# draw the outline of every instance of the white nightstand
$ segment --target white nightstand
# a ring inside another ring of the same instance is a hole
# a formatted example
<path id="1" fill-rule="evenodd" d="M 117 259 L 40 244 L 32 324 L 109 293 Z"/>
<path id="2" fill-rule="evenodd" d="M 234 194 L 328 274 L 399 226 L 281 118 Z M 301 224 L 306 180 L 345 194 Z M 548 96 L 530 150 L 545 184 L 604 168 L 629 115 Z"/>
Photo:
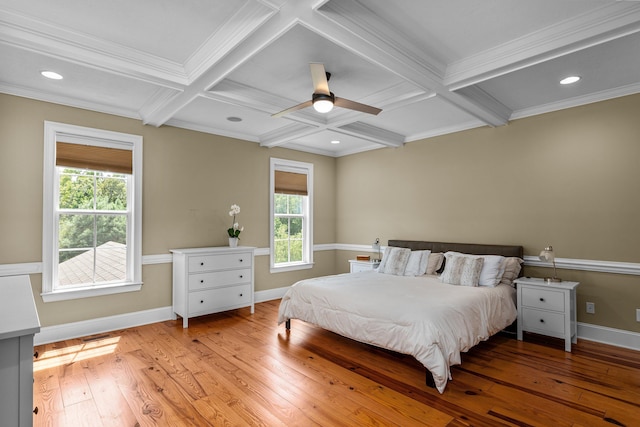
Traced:
<path id="1" fill-rule="evenodd" d="M 372 270 L 378 267 L 380 263 L 379 261 L 365 261 L 353 260 L 349 260 L 350 266 L 350 273 L 354 273 L 359 272 Z"/>
<path id="2" fill-rule="evenodd" d="M 579 282 L 568 281 L 547 283 L 543 278 L 519 278 L 514 281 L 517 287 L 517 308 L 518 312 L 517 327 L 517 340 L 523 340 L 523 331 L 531 332 L 565 339 L 565 351 L 571 352 L 571 343 L 577 343 L 576 292 Z"/>

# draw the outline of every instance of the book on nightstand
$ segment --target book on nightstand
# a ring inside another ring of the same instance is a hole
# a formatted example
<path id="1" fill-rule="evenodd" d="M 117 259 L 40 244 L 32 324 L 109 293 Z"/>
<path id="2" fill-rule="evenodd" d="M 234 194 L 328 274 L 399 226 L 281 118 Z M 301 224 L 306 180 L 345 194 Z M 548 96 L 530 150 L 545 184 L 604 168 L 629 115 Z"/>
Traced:
<path id="1" fill-rule="evenodd" d="M 357 261 L 370 261 L 370 256 L 366 255 L 357 255 L 356 258 Z"/>

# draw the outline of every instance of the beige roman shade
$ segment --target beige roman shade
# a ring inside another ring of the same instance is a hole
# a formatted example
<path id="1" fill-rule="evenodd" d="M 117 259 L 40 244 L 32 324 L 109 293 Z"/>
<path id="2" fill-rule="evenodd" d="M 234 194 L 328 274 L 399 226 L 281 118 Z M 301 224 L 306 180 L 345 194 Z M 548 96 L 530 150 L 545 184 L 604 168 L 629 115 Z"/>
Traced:
<path id="1" fill-rule="evenodd" d="M 304 174 L 275 170 L 275 185 L 274 192 L 281 194 L 304 195 L 304 196 L 308 195 L 307 186 L 307 175 Z"/>
<path id="2" fill-rule="evenodd" d="M 132 174 L 132 151 L 128 150 L 63 142 L 58 141 L 56 144 L 56 166 L 86 169 L 127 174 Z"/>

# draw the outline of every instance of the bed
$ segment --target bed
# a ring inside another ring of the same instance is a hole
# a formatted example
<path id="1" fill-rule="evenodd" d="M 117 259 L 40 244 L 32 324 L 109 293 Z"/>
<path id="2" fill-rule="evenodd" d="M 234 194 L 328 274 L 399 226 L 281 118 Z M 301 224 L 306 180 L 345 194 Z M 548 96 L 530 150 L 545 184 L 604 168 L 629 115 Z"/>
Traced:
<path id="1" fill-rule="evenodd" d="M 398 240 L 389 240 L 379 271 L 369 271 L 305 279 L 294 284 L 283 297 L 279 309 L 278 324 L 285 323 L 288 331 L 291 327 L 291 318 L 305 321 L 354 340 L 415 357 L 426 369 L 426 383 L 442 393 L 451 377 L 450 367 L 461 363 L 461 354 L 480 342 L 511 325 L 516 320 L 515 290 L 511 282 L 520 274 L 523 252 L 522 246 L 473 244 Z M 442 253 L 443 266 L 434 263 Z"/>

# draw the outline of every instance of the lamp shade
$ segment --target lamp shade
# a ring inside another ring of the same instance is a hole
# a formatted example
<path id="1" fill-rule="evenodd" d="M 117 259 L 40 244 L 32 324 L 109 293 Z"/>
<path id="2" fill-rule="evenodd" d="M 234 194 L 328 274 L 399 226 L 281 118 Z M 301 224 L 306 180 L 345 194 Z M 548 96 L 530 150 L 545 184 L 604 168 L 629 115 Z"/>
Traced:
<path id="1" fill-rule="evenodd" d="M 555 254 L 552 246 L 548 246 L 540 252 L 539 258 L 540 260 L 553 263 L 555 260 Z"/>
<path id="2" fill-rule="evenodd" d="M 540 253 L 539 258 L 542 261 L 550 262 L 553 267 L 553 273 L 554 273 L 552 277 L 546 277 L 545 280 L 550 283 L 553 282 L 560 282 L 563 280 L 556 276 L 556 271 L 555 254 L 552 246 L 548 246 L 543 249 Z"/>

